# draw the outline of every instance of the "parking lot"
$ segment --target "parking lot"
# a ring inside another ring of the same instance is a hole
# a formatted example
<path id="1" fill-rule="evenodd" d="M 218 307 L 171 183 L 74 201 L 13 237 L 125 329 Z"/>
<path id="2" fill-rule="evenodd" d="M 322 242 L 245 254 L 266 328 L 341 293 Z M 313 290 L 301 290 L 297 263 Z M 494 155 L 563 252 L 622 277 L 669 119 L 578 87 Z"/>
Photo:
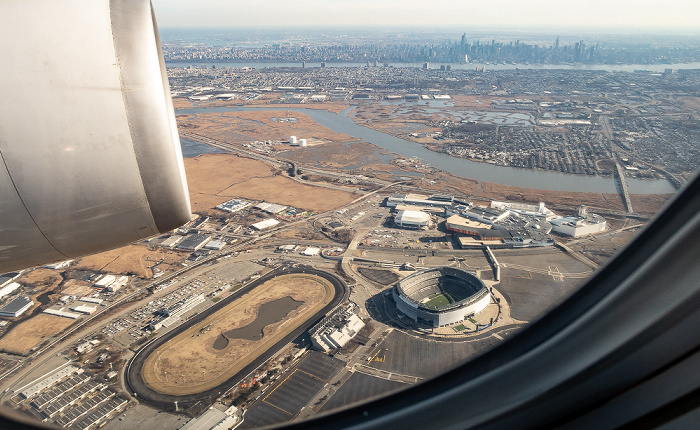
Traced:
<path id="1" fill-rule="evenodd" d="M 289 421 L 298 415 L 304 407 L 331 379 L 346 364 L 339 360 L 313 350 L 294 368 L 292 369 L 265 393 L 247 410 L 242 428 L 254 428 Z"/>

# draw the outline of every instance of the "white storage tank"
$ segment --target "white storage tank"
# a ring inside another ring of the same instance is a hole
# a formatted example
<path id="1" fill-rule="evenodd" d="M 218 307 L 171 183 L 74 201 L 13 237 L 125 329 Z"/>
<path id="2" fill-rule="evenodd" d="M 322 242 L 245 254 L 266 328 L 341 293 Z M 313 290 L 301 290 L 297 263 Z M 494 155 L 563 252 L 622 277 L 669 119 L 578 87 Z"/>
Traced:
<path id="1" fill-rule="evenodd" d="M 299 146 L 304 147 L 308 146 L 307 145 L 307 140 L 305 139 L 299 139 Z"/>
<path id="2" fill-rule="evenodd" d="M 297 143 L 297 137 L 295 136 L 290 136 L 289 139 L 289 144 L 294 145 L 298 144 Z"/>

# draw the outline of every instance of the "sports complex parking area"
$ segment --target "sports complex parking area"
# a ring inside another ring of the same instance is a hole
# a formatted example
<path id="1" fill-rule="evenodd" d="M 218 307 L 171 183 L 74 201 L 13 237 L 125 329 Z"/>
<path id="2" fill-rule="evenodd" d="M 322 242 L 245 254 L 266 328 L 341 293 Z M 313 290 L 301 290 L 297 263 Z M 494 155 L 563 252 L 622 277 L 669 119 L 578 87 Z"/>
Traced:
<path id="1" fill-rule="evenodd" d="M 310 351 L 301 361 L 298 365 L 291 369 L 275 384 L 267 391 L 261 395 L 258 399 L 245 413 L 244 420 L 239 429 L 255 428 L 291 420 L 299 414 L 304 406 L 327 384 L 332 382 L 333 378 L 345 364 L 344 362 L 319 352 Z"/>

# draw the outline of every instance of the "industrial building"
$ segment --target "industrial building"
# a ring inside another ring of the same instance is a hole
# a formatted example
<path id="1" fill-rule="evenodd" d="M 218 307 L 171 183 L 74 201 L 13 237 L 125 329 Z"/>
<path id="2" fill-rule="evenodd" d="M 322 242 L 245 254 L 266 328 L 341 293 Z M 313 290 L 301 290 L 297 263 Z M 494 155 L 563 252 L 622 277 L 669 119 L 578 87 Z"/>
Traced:
<path id="1" fill-rule="evenodd" d="M 129 276 L 122 276 L 118 278 L 114 275 L 108 274 L 99 278 L 93 285 L 94 287 L 98 288 L 102 288 L 108 291 L 112 292 L 116 291 L 120 289 L 127 284 L 129 280 Z"/>
<path id="2" fill-rule="evenodd" d="M 426 206 L 441 207 L 448 207 L 452 205 L 454 201 L 454 197 L 450 195 L 436 195 L 428 196 L 417 194 L 412 194 L 396 193 L 398 194 L 393 194 L 387 198 L 386 203 L 387 207 L 394 207 L 398 205 Z"/>
<path id="3" fill-rule="evenodd" d="M 57 309 L 53 308 L 49 308 L 44 310 L 43 313 L 67 318 L 72 319 L 76 319 L 82 316 L 81 315 L 81 314 L 73 312 L 64 311 L 62 307 Z"/>
<path id="4" fill-rule="evenodd" d="M 222 249 L 226 246 L 226 242 L 218 240 L 211 240 L 211 241 L 207 243 L 204 247 L 204 249 L 211 250 L 217 250 L 217 251 Z"/>
<path id="5" fill-rule="evenodd" d="M 78 305 L 80 306 L 75 306 L 70 308 L 70 310 L 77 312 L 78 312 L 89 315 L 95 312 L 96 311 L 96 307 L 84 305 Z"/>
<path id="6" fill-rule="evenodd" d="M 191 234 L 178 245 L 176 249 L 180 250 L 191 251 L 196 251 L 200 249 L 212 239 L 209 236 L 197 234 Z"/>
<path id="7" fill-rule="evenodd" d="M 320 252 L 320 248 L 316 247 L 308 247 L 300 254 L 307 256 L 315 256 L 319 254 Z"/>
<path id="8" fill-rule="evenodd" d="M 297 245 L 291 244 L 287 244 L 285 245 L 281 245 L 277 247 L 276 252 L 283 253 L 292 253 L 296 251 L 297 247 Z"/>
<path id="9" fill-rule="evenodd" d="M 116 276 L 109 274 L 99 277 L 93 285 L 95 287 L 99 288 L 103 288 L 110 284 L 116 280 Z"/>
<path id="10" fill-rule="evenodd" d="M 5 317 L 18 317 L 30 308 L 35 303 L 30 299 L 23 296 L 19 296 L 14 299 L 1 308 L 0 309 L 0 316 Z"/>
<path id="11" fill-rule="evenodd" d="M 590 234 L 598 233 L 604 231 L 606 227 L 606 220 L 602 217 L 596 214 L 588 213 L 586 207 L 582 205 L 580 208 L 577 216 L 563 217 L 551 220 L 552 228 L 553 231 L 567 236 L 578 237 Z"/>
<path id="12" fill-rule="evenodd" d="M 365 324 L 358 315 L 358 307 L 354 302 L 337 309 L 309 331 L 311 336 L 312 344 L 315 348 L 327 352 L 343 347 L 353 338 L 358 334 Z"/>
<path id="13" fill-rule="evenodd" d="M 265 202 L 261 202 L 255 206 L 255 208 L 270 214 L 276 214 L 281 212 L 287 209 L 289 207 L 288 206 L 271 203 Z"/>
<path id="14" fill-rule="evenodd" d="M 1 288 L 0 289 L 0 298 L 2 298 L 9 295 L 21 287 L 20 283 L 12 282 L 7 285 Z"/>
<path id="15" fill-rule="evenodd" d="M 237 199 L 233 199 L 216 206 L 216 208 L 227 212 L 234 213 L 246 208 L 252 203 L 244 200 Z"/>
<path id="16" fill-rule="evenodd" d="M 280 224 L 280 221 L 271 218 L 266 220 L 265 220 L 251 225 L 252 228 L 259 231 L 276 226 L 276 225 Z"/>
<path id="17" fill-rule="evenodd" d="M 179 243 L 183 238 L 183 236 L 177 235 L 172 235 L 159 244 L 160 247 L 168 248 L 171 249 Z"/>
<path id="18" fill-rule="evenodd" d="M 20 273 L 18 272 L 9 272 L 11 273 L 7 273 L 0 275 L 0 287 L 4 287 L 5 286 L 19 277 Z"/>
<path id="19" fill-rule="evenodd" d="M 398 226 L 404 228 L 417 229 L 426 228 L 430 226 L 430 216 L 426 213 L 418 211 L 402 210 L 401 209 L 395 217 L 394 223 Z"/>

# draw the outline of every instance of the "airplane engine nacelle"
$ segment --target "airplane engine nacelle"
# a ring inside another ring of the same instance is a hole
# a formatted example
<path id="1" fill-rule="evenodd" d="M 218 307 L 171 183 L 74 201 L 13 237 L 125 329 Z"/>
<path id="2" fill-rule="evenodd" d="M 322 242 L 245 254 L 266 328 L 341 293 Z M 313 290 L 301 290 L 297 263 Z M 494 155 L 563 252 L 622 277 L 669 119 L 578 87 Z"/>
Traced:
<path id="1" fill-rule="evenodd" d="M 190 220 L 190 206 L 178 134 L 155 20 L 149 0 L 12 0 L 0 3 L 0 98 L 0 273 L 110 249 L 173 229 Z"/>

